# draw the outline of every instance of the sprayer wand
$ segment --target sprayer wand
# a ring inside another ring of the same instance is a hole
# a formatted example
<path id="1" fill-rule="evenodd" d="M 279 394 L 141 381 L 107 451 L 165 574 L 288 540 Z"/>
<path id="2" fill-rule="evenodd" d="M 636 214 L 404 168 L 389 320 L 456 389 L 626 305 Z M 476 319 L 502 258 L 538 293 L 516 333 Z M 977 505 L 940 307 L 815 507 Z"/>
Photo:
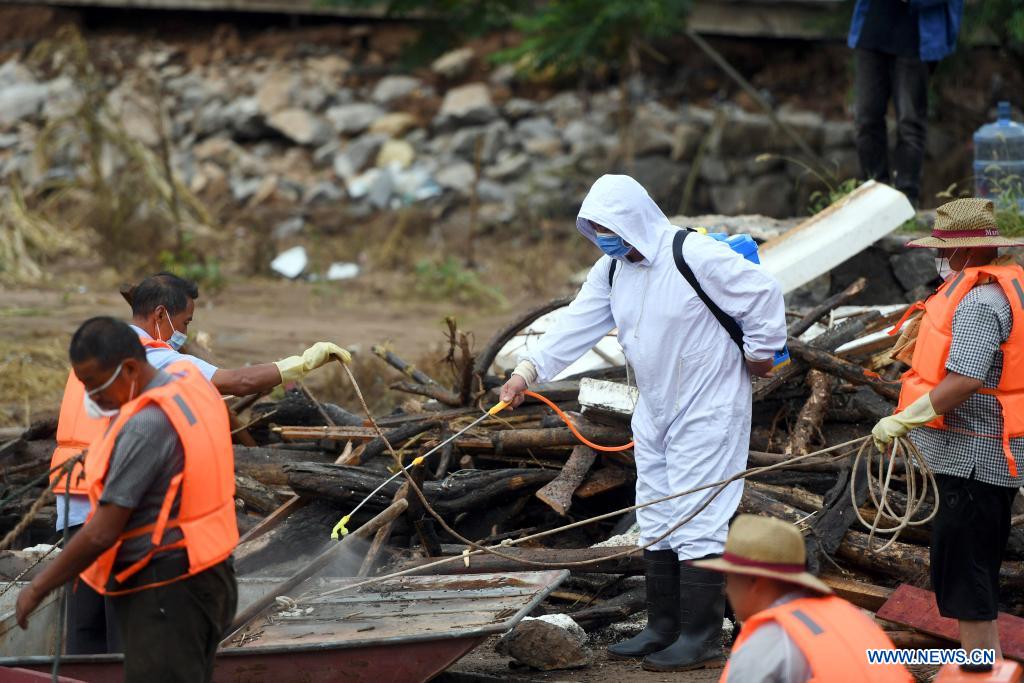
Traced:
<path id="1" fill-rule="evenodd" d="M 426 453 L 413 459 L 409 464 L 404 466 L 388 478 L 357 504 L 355 508 L 338 522 L 332 530 L 331 538 L 336 540 L 349 533 L 346 525 L 365 503 L 372 498 L 386 486 L 412 467 L 422 464 L 425 459 L 477 425 L 489 417 L 496 415 L 507 407 L 508 403 L 500 401 L 478 418 L 431 449 Z"/>

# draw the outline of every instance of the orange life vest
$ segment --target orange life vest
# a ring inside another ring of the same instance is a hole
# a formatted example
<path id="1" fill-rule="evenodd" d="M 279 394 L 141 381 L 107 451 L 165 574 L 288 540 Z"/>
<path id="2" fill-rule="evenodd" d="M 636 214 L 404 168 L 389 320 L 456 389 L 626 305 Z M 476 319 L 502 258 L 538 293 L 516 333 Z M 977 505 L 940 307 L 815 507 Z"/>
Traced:
<path id="1" fill-rule="evenodd" d="M 876 683 L 910 683 L 914 679 L 903 665 L 870 664 L 867 658 L 866 649 L 893 649 L 894 645 L 881 628 L 852 604 L 834 595 L 802 598 L 759 612 L 745 622 L 739 636 L 733 646 L 732 653 L 738 652 L 758 628 L 769 622 L 776 622 L 800 649 L 811 669 L 813 683 L 865 682 Z M 728 681 L 728 663 L 720 679 L 721 683 Z"/>
<path id="2" fill-rule="evenodd" d="M 66 384 L 59 415 L 56 436 L 57 445 L 51 459 L 51 470 L 61 466 L 66 461 L 82 452 L 95 440 L 102 435 L 109 421 L 107 418 L 93 419 L 86 414 L 84 406 L 85 387 L 71 370 Z M 57 494 L 70 493 L 80 495 L 87 495 L 84 471 L 81 463 L 77 463 L 72 470 L 69 490 L 66 474 L 59 470 L 51 472 L 51 481 L 60 478 L 54 490 Z M 166 342 L 149 338 L 139 338 L 145 348 L 171 348 Z"/>
<path id="3" fill-rule="evenodd" d="M 994 395 L 1001 405 L 1004 423 L 1002 443 L 1010 474 L 1015 477 L 1019 476 L 1016 462 L 1010 448 L 1010 438 L 1024 436 L 1024 269 L 1017 265 L 1007 266 L 990 265 L 965 269 L 955 278 L 945 283 L 929 298 L 912 306 L 907 313 L 924 309 L 910 368 L 903 376 L 897 413 L 937 386 L 947 375 L 946 365 L 952 341 L 952 321 L 958 305 L 976 285 L 992 282 L 999 285 L 1008 299 L 1013 315 L 1012 329 L 1006 342 L 1002 344 L 1003 366 L 999 384 L 995 389 L 981 389 L 980 393 Z M 940 417 L 926 426 L 937 429 L 947 429 L 945 421 Z"/>
<path id="4" fill-rule="evenodd" d="M 184 470 L 172 479 L 156 522 L 122 533 L 117 542 L 81 574 L 83 580 L 100 593 L 116 595 L 153 587 L 192 576 L 226 559 L 233 552 L 239 537 L 236 521 L 234 498 L 235 489 L 233 452 L 227 409 L 218 392 L 191 363 L 182 360 L 165 369 L 175 377 L 171 383 L 147 391 L 123 406 L 106 433 L 90 445 L 85 467 L 87 486 L 93 515 L 98 507 L 116 438 L 127 420 L 149 405 L 156 405 L 166 414 L 182 443 L 184 454 Z M 183 547 L 187 552 L 189 568 L 187 573 L 168 581 L 119 590 L 110 584 L 122 584 L 148 564 L 155 554 Z M 111 577 L 117 553 L 123 541 L 150 533 L 154 550 L 137 562 Z M 179 527 L 184 537 L 179 541 L 162 546 L 164 532 L 171 527 Z M 178 518 L 170 519 L 171 508 L 180 491 Z"/>

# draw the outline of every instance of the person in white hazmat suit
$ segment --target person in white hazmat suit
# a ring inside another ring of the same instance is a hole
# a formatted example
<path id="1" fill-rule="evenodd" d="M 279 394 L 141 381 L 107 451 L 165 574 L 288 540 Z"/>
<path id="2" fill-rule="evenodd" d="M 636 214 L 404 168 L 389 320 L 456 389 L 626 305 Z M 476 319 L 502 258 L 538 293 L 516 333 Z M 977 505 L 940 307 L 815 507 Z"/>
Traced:
<path id="1" fill-rule="evenodd" d="M 781 287 L 769 274 L 724 244 L 699 233 L 690 233 L 683 243 L 683 255 L 708 297 L 738 322 L 743 334 L 743 353 L 678 270 L 671 248 L 677 231 L 638 182 L 625 175 L 604 175 L 592 186 L 578 214 L 577 229 L 606 253 L 593 266 L 577 297 L 514 370 L 500 397 L 516 408 L 530 384 L 551 379 L 590 349 L 614 327 L 641 394 L 632 421 L 637 472 L 636 502 L 640 504 L 735 475 L 746 466 L 751 418 L 751 374 L 764 375 L 771 371 L 773 354 L 787 342 Z M 721 575 L 687 565 L 684 561 L 721 556 L 730 521 L 742 497 L 742 481 L 735 481 L 702 511 L 696 512 L 714 489 L 670 500 L 637 510 L 641 546 L 654 542 L 644 553 L 649 624 L 639 635 L 608 648 L 613 657 L 642 658 L 645 670 L 681 671 L 721 662 L 721 630 L 725 606 Z M 673 530 L 673 526 L 696 513 L 692 520 Z"/>

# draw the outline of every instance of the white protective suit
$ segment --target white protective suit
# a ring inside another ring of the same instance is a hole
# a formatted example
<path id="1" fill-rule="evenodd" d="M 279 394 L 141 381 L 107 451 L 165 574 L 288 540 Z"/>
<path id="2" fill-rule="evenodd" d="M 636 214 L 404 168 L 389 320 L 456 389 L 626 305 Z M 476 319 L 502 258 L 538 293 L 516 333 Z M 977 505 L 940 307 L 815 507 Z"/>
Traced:
<path id="1" fill-rule="evenodd" d="M 594 265 L 576 298 L 561 314 L 527 358 L 537 367 L 539 381 L 547 381 L 572 363 L 615 327 L 627 361 L 633 368 L 640 397 L 632 422 L 637 470 L 636 499 L 638 504 L 729 477 L 745 469 L 751 420 L 751 379 L 739 348 L 677 269 L 671 252 L 673 235 L 677 231 L 639 183 L 627 176 L 604 175 L 594 185 L 583 202 L 576 227 L 596 245 L 592 221 L 615 232 L 646 258 L 637 264 L 621 259 L 609 287 L 610 256 L 602 256 Z M 784 304 L 779 284 L 768 274 L 713 238 L 693 233 L 684 242 L 684 257 L 708 295 L 742 327 L 745 354 L 756 361 L 769 358 L 786 343 Z M 706 509 L 650 549 L 674 549 L 682 561 L 723 552 L 728 522 L 739 504 L 744 484 L 739 480 L 728 486 Z M 713 488 L 638 510 L 642 546 L 653 541 L 699 508 Z"/>

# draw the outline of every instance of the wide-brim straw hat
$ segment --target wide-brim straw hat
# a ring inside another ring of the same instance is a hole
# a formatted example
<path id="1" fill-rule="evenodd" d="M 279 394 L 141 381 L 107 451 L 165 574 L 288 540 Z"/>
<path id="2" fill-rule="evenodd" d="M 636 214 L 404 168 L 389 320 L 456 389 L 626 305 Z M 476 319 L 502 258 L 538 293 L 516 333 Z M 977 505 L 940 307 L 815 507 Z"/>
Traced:
<path id="1" fill-rule="evenodd" d="M 936 211 L 936 219 L 930 236 L 908 242 L 906 247 L 933 248 L 1019 247 L 1024 245 L 1022 240 L 1002 237 L 999 232 L 992 201 L 978 198 L 963 198 L 942 205 Z"/>
<path id="2" fill-rule="evenodd" d="M 795 526 L 778 519 L 747 514 L 738 516 L 731 526 L 722 558 L 691 561 L 693 566 L 720 572 L 766 577 L 800 586 L 822 594 L 832 594 L 832 589 L 806 570 L 806 551 L 803 537 Z"/>

